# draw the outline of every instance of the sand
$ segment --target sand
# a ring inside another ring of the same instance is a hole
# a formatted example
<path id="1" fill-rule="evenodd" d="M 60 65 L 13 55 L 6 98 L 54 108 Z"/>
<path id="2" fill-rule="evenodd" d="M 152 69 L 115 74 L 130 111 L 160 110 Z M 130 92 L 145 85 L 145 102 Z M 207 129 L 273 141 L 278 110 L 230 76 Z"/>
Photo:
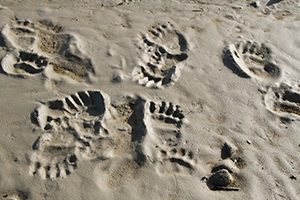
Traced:
<path id="1" fill-rule="evenodd" d="M 295 200 L 300 199 L 300 69 L 300 39 L 300 0 L 263 0 L 259 1 L 215 0 L 75 0 L 69 1 L 47 0 L 0 0 L 1 27 L 0 48 L 1 65 L 0 76 L 0 125 L 0 200 L 46 200 L 63 199 L 67 200 L 122 199 L 164 199 L 168 200 L 187 199 L 254 199 L 286 199 Z"/>

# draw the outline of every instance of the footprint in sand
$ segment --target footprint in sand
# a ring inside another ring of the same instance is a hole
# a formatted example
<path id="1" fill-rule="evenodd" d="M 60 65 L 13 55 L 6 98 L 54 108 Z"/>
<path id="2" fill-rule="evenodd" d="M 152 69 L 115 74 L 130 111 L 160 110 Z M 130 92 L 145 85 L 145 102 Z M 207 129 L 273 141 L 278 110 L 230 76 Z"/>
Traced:
<path id="1" fill-rule="evenodd" d="M 167 150 L 163 150 L 161 149 L 158 154 L 158 164 L 156 170 L 159 174 L 163 175 L 164 174 L 175 174 L 173 173 L 185 175 L 186 174 L 192 174 L 196 169 L 195 167 L 197 163 L 193 152 L 184 148 L 174 147 L 170 148 L 167 148 Z"/>
<path id="2" fill-rule="evenodd" d="M 146 119 L 145 117 L 147 134 L 144 141 L 143 145 L 144 153 L 150 162 L 156 163 L 156 169 L 157 173 L 161 175 L 170 174 L 174 174 L 174 173 L 183 175 L 188 174 L 192 174 L 196 170 L 196 166 L 197 162 L 195 156 L 193 152 L 185 148 L 182 142 L 182 133 L 181 128 L 183 125 L 185 116 L 179 105 L 164 101 L 160 102 L 148 101 L 145 106 L 146 110 Z"/>
<path id="3" fill-rule="evenodd" d="M 132 140 L 134 151 L 136 154 L 136 159 L 141 165 L 148 161 L 152 161 L 156 157 L 157 151 L 156 146 L 167 147 L 177 146 L 181 138 L 180 128 L 182 125 L 184 116 L 178 105 L 166 102 L 156 103 L 158 102 L 151 101 L 138 97 L 132 106 L 133 112 L 129 119 L 129 123 L 132 128 Z"/>
<path id="4" fill-rule="evenodd" d="M 135 153 L 134 157 L 137 163 L 141 166 L 147 162 L 150 163 L 155 163 L 158 174 L 171 174 L 175 173 L 180 174 L 191 174 L 195 169 L 196 160 L 193 152 L 182 147 L 181 142 L 182 135 L 181 130 L 185 116 L 179 106 L 172 103 L 163 101 L 161 102 L 157 102 L 138 97 L 132 105 L 133 112 L 129 118 L 129 123 L 132 128 L 132 142 L 133 150 Z"/>
<path id="5" fill-rule="evenodd" d="M 180 68 L 183 68 L 184 62 L 188 57 L 188 43 L 186 39 L 182 33 L 174 28 L 174 25 L 169 22 L 165 23 L 156 25 L 149 29 L 147 33 L 141 35 L 138 40 L 139 44 L 139 52 L 141 56 L 137 67 L 135 67 L 132 73 L 133 79 L 135 81 L 139 84 L 147 87 L 158 88 L 162 88 L 172 84 L 179 78 L 180 74 Z"/>
<path id="6" fill-rule="evenodd" d="M 32 122 L 38 126 L 44 133 L 33 143 L 33 153 L 31 159 L 30 174 L 39 174 L 43 179 L 48 178 L 53 179 L 66 176 L 70 174 L 77 168 L 78 162 L 86 160 L 104 159 L 109 156 L 109 152 L 111 147 L 111 138 L 104 124 L 105 120 L 111 116 L 106 105 L 109 105 L 109 98 L 104 94 L 99 91 L 81 91 L 61 99 L 46 102 L 36 109 L 31 115 Z"/>
<path id="7" fill-rule="evenodd" d="M 55 25 L 49 21 L 41 21 L 34 23 L 28 20 L 16 19 L 5 25 L 1 33 L 5 43 L 7 51 L 7 55 L 1 60 L 2 68 L 5 73 L 9 75 L 24 76 L 42 73 L 51 80 L 58 80 L 63 79 L 89 82 L 91 77 L 95 72 L 90 58 L 89 58 L 83 54 L 79 47 L 79 40 L 72 34 L 65 32 L 61 26 Z M 35 61 L 39 62 L 39 58 L 42 58 L 48 61 L 41 67 L 35 65 L 41 65 Z M 22 57 L 22 54 L 29 58 L 26 63 Z"/>
<path id="8" fill-rule="evenodd" d="M 99 160 L 108 159 L 113 156 L 126 156 L 131 155 L 132 160 L 142 167 L 146 162 L 155 163 L 161 166 L 170 173 L 176 172 L 183 172 L 190 173 L 193 169 L 193 153 L 177 146 L 180 146 L 182 134 L 180 130 L 183 124 L 184 114 L 178 105 L 163 101 L 159 103 L 139 97 L 128 98 L 125 102 L 110 103 L 109 97 L 99 91 L 82 91 L 63 98 L 43 103 L 31 114 L 32 123 L 36 125 L 41 129 L 43 133 L 33 144 L 33 153 L 31 159 L 30 174 L 38 174 L 44 179 L 48 178 L 53 179 L 66 176 L 72 173 L 77 167 L 79 162 L 86 160 Z M 165 151 L 167 155 L 161 156 L 162 151 Z"/>
<path id="9" fill-rule="evenodd" d="M 269 111 L 270 111 L 281 117 L 288 118 L 294 118 L 299 119 L 300 117 L 300 85 L 298 84 L 290 85 L 283 83 L 278 87 L 274 86 L 275 87 L 270 87 L 264 96 L 264 99 L 265 105 Z"/>
<path id="10" fill-rule="evenodd" d="M 275 64 L 272 57 L 272 52 L 270 48 L 265 44 L 261 44 L 255 41 L 242 41 L 235 44 L 231 44 L 227 46 L 224 50 L 223 55 L 223 61 L 225 65 L 235 73 L 241 77 L 246 78 L 251 78 L 260 82 L 267 83 L 272 83 L 279 80 L 281 77 L 282 71 L 280 67 Z"/>

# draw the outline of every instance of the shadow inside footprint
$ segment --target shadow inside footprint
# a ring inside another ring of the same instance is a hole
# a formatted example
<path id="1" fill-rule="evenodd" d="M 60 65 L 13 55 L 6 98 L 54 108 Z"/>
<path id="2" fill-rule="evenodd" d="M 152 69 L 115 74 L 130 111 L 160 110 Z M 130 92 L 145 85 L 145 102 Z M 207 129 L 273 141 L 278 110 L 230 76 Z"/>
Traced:
<path id="1" fill-rule="evenodd" d="M 3 35 L 0 35 L 0 46 L 1 48 L 6 47 L 6 45 Z"/>
<path id="2" fill-rule="evenodd" d="M 279 78 L 280 77 L 282 72 L 281 72 L 280 68 L 276 65 L 272 63 L 268 62 L 269 63 L 266 63 L 264 67 L 264 71 L 271 75 L 271 77 Z"/>
<path id="3" fill-rule="evenodd" d="M 175 163 L 186 168 L 190 170 L 193 170 L 194 169 L 192 165 L 191 164 L 187 162 L 182 159 L 176 158 L 170 158 L 170 162 L 173 163 Z"/>
<path id="4" fill-rule="evenodd" d="M 37 109 L 35 109 L 30 115 L 31 123 L 32 123 L 38 126 L 40 125 L 38 120 L 38 116 L 39 114 Z"/>
<path id="5" fill-rule="evenodd" d="M 270 6 L 277 3 L 281 2 L 283 0 L 269 0 L 266 5 L 266 6 Z"/>
<path id="6" fill-rule="evenodd" d="M 178 42 L 180 47 L 180 51 L 181 51 L 183 52 L 188 50 L 188 43 L 184 36 L 180 33 L 177 32 L 176 34 L 178 38 Z"/>
<path id="7" fill-rule="evenodd" d="M 0 69 L 0 74 L 2 74 L 7 75 L 7 74 L 4 70 L 1 64 Z M 0 61 L 1 62 L 2 62 L 2 58 Z"/>
<path id="8" fill-rule="evenodd" d="M 282 96 L 282 98 L 284 101 L 288 101 L 293 103 L 300 104 L 300 94 L 287 90 Z"/>
<path id="9" fill-rule="evenodd" d="M 20 69 L 27 73 L 32 74 L 38 74 L 44 71 L 44 69 L 37 69 L 30 65 L 31 64 L 23 63 L 16 63 L 18 64 L 14 64 L 14 68 L 16 69 Z"/>
<path id="10" fill-rule="evenodd" d="M 226 47 L 223 51 L 223 55 L 222 60 L 223 58 L 223 64 L 235 74 L 239 76 L 239 77 L 246 78 L 250 78 L 250 76 L 246 74 L 243 70 L 236 66 L 234 59 L 232 57 L 230 50 L 227 48 Z M 236 51 L 234 52 L 237 57 L 239 57 Z"/>
<path id="11" fill-rule="evenodd" d="M 135 158 L 138 165 L 142 166 L 144 165 L 146 161 L 146 157 L 142 149 L 142 144 L 146 135 L 146 126 L 144 122 L 144 115 L 145 111 L 144 110 L 144 106 L 146 102 L 143 98 L 138 98 L 134 104 L 135 105 L 131 105 L 135 108 L 132 109 L 134 110 L 128 121 L 129 124 L 132 128 L 132 136 L 131 140 L 133 144 L 134 150 L 136 154 L 136 158 Z"/>

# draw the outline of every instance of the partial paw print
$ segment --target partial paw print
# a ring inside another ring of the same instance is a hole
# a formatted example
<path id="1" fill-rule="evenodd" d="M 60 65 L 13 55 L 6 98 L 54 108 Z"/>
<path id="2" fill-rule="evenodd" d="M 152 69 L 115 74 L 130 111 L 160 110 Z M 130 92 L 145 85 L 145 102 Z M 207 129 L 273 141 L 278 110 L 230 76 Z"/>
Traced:
<path id="1" fill-rule="evenodd" d="M 300 84 L 290 85 L 283 83 L 278 87 L 274 86 L 275 87 L 270 87 L 264 96 L 264 99 L 265 105 L 269 111 L 276 114 L 281 117 L 289 119 L 292 118 L 300 119 Z"/>
<path id="2" fill-rule="evenodd" d="M 180 141 L 182 137 L 180 129 L 183 124 L 183 121 L 185 117 L 179 105 L 176 105 L 170 102 L 164 102 L 166 101 L 158 102 L 150 101 L 146 103 L 146 110 L 149 117 L 147 121 L 149 126 L 147 127 L 147 131 L 150 136 L 155 139 L 157 144 L 169 146 L 176 146 Z"/>
<path id="3" fill-rule="evenodd" d="M 49 179 L 64 178 L 74 172 L 77 167 L 78 159 L 75 153 L 75 146 L 70 146 L 66 145 L 61 141 L 57 143 L 53 141 L 51 136 L 47 142 L 43 141 L 45 146 L 42 149 L 41 144 L 37 144 L 41 141 L 37 141 L 34 143 L 40 147 L 32 146 L 36 152 L 33 153 L 31 157 L 31 163 L 29 169 L 29 173 L 33 175 L 39 175 L 43 179 Z M 59 139 L 59 136 L 56 136 L 56 139 Z"/>
<path id="4" fill-rule="evenodd" d="M 29 20 L 25 19 L 14 19 L 9 23 L 5 25 L 1 32 L 3 38 L 7 47 L 11 51 L 15 50 L 24 51 L 38 53 L 42 54 L 44 56 L 53 56 L 59 54 L 59 51 L 66 47 L 65 43 L 70 42 L 71 36 L 63 33 L 63 29 L 61 26 L 55 25 L 51 22 L 46 20 L 37 22 L 33 22 Z"/>
<path id="5" fill-rule="evenodd" d="M 158 160 L 157 172 L 160 174 L 175 174 L 173 173 L 180 174 L 191 174 L 195 171 L 197 162 L 195 158 L 195 156 L 193 152 L 184 148 L 174 147 L 172 148 L 168 148 L 168 150 L 167 151 L 162 149 L 159 150 L 157 158 Z"/>
<path id="6" fill-rule="evenodd" d="M 106 96 L 99 91 L 82 91 L 60 99 L 46 102 L 37 109 L 31 115 L 32 123 L 39 126 L 43 133 L 34 143 L 32 147 L 34 151 L 31 159 L 30 174 L 38 174 L 43 178 L 49 178 L 54 179 L 60 177 L 64 177 L 72 173 L 76 168 L 79 161 L 87 160 L 104 159 L 109 156 L 112 145 L 112 141 L 106 128 L 104 122 L 109 116 L 107 108 L 109 101 Z"/>
<path id="7" fill-rule="evenodd" d="M 112 140 L 108 137 L 107 133 L 101 133 L 99 130 L 99 124 L 90 122 L 84 122 L 84 129 L 81 129 L 70 127 L 78 125 L 73 122 L 69 122 L 73 124 L 69 127 L 55 129 L 58 131 L 51 130 L 51 129 L 44 132 L 34 143 L 32 147 L 33 149 L 33 153 L 31 157 L 30 174 L 34 175 L 38 174 L 44 179 L 50 179 L 63 178 L 73 173 L 76 169 L 79 162 L 83 162 L 86 160 L 101 160 L 106 159 L 113 144 Z"/>
<path id="8" fill-rule="evenodd" d="M 242 178 L 239 173 L 240 173 L 240 169 L 244 168 L 246 164 L 243 158 L 239 155 L 238 148 L 231 144 L 226 142 L 223 146 L 221 150 L 221 155 L 222 161 L 221 161 L 212 167 L 211 174 L 208 178 L 204 177 L 203 180 L 206 180 L 207 186 L 212 190 L 214 190 L 239 191 L 242 179 Z"/>
<path id="9" fill-rule="evenodd" d="M 170 102 L 167 102 L 163 101 L 159 103 L 153 102 L 155 101 L 150 101 L 149 110 L 153 119 L 158 119 L 163 121 L 166 123 L 173 124 L 178 128 L 180 128 L 183 122 L 183 120 L 185 117 L 182 110 L 181 110 L 179 105 L 176 105 Z"/>
<path id="10" fill-rule="evenodd" d="M 95 70 L 91 59 L 83 54 L 83 50 L 79 49 L 78 45 L 79 41 L 74 35 L 66 34 L 62 33 L 62 34 L 56 36 L 57 40 L 55 41 L 59 44 L 57 53 L 50 54 L 50 58 L 49 67 L 45 71 L 45 76 L 52 80 L 56 80 L 67 79 L 71 81 L 81 82 L 85 82 L 90 83 L 92 78 L 95 73 Z M 50 47 L 51 49 L 51 44 Z"/>
<path id="11" fill-rule="evenodd" d="M 175 148 L 181 144 L 182 135 L 181 128 L 183 124 L 184 115 L 183 112 L 178 105 L 174 105 L 173 103 L 163 101 L 158 103 L 150 100 L 140 100 L 138 104 L 136 104 L 134 113 L 131 118 L 133 122 L 137 122 L 136 118 L 137 119 L 142 119 L 138 124 L 136 123 L 134 124 L 133 141 L 135 145 L 135 149 L 140 160 L 143 160 L 143 163 L 146 162 L 156 163 L 158 160 L 157 156 L 157 152 L 160 151 L 158 148 L 164 149 Z M 143 113 L 143 118 L 138 116 Z M 176 161 L 173 158 L 172 161 Z"/>
<path id="12" fill-rule="evenodd" d="M 145 45 L 149 46 L 156 45 L 163 48 L 164 49 L 169 53 L 173 55 L 180 55 L 188 51 L 188 45 L 187 41 L 185 37 L 180 31 L 176 30 L 174 25 L 170 22 L 168 22 L 164 23 L 158 24 L 149 29 L 147 33 L 144 35 L 147 40 L 148 41 L 144 41 Z"/>
<path id="13" fill-rule="evenodd" d="M 242 41 L 235 44 L 231 44 L 227 46 L 224 50 L 223 55 L 223 61 L 225 65 L 235 73 L 241 77 L 246 78 L 251 78 L 258 81 L 265 83 L 272 83 L 279 80 L 282 74 L 282 69 L 274 63 L 272 56 L 272 51 L 267 45 L 263 44 L 253 41 Z"/>
<path id="14" fill-rule="evenodd" d="M 33 53 L 22 51 L 20 51 L 15 54 L 11 53 L 6 54 L 6 56 L 2 59 L 1 64 L 3 71 L 9 75 L 22 76 L 26 76 L 39 74 L 43 72 L 48 65 L 48 60 L 46 57 Z"/>
<path id="15" fill-rule="evenodd" d="M 269 0 L 264 7 L 263 6 L 262 13 L 265 15 L 270 15 L 274 17 L 275 19 L 279 20 L 283 20 L 287 18 L 290 18 L 295 17 L 296 12 L 295 12 L 293 8 L 296 6 L 299 6 L 299 1 L 295 0 L 284 0 L 286 1 L 278 0 Z"/>
<path id="16" fill-rule="evenodd" d="M 35 28 L 35 24 L 28 20 L 14 19 L 16 20 L 13 20 L 9 23 L 4 26 L 1 32 L 2 35 L 6 44 L 7 48 L 12 49 L 16 49 L 24 51 L 29 51 L 33 50 L 34 46 L 35 46 L 37 41 L 36 42 L 37 34 Z"/>
<path id="17" fill-rule="evenodd" d="M 48 65 L 38 71 L 39 73 L 43 72 L 48 79 L 55 80 L 67 78 L 72 80 L 89 82 L 91 77 L 95 72 L 90 58 L 89 58 L 83 54 L 78 45 L 79 41 L 74 34 L 66 33 L 61 26 L 55 25 L 52 22 L 44 20 L 35 23 L 28 20 L 16 19 L 5 25 L 1 33 L 8 51 L 7 56 L 5 56 L 3 62 L 9 66 L 3 67 L 3 71 L 12 75 L 27 75 L 35 73 L 36 70 L 30 68 L 28 73 L 22 73 L 17 70 L 12 70 L 10 64 L 12 62 L 16 62 L 13 60 L 22 60 L 19 56 L 20 52 L 25 52 L 28 54 L 35 54 L 39 57 L 43 57 L 49 60 Z"/>
<path id="18" fill-rule="evenodd" d="M 10 50 L 15 49 L 26 51 L 41 52 L 44 54 L 57 54 L 59 50 L 62 46 L 61 41 L 57 41 L 58 34 L 62 34 L 62 27 L 53 24 L 49 21 L 40 21 L 35 23 L 29 20 L 25 19 L 14 19 L 9 23 L 4 26 L 1 33 L 7 46 Z"/>
<path id="19" fill-rule="evenodd" d="M 188 43 L 186 39 L 183 34 L 179 31 L 175 29 L 174 25 L 169 22 L 165 23 L 159 24 L 152 27 L 146 34 L 142 34 L 139 39 L 139 48 L 141 56 L 140 60 L 138 64 L 139 66 L 135 68 L 132 73 L 133 79 L 135 81 L 139 84 L 147 87 L 158 88 L 162 88 L 166 86 L 170 85 L 175 82 L 179 78 L 180 74 L 180 70 L 179 68 L 183 67 L 183 61 L 187 60 L 188 56 Z"/>

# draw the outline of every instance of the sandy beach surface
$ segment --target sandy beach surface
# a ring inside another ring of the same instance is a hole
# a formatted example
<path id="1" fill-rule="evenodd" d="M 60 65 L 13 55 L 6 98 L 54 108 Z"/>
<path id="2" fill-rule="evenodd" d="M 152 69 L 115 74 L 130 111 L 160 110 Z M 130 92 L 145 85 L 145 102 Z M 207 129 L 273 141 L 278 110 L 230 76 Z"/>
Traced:
<path id="1" fill-rule="evenodd" d="M 0 0 L 0 56 L 1 60 L 0 77 L 0 200 L 130 200 L 151 199 L 174 200 L 242 200 L 300 200 L 300 1 L 294 0 L 109 0 Z"/>

